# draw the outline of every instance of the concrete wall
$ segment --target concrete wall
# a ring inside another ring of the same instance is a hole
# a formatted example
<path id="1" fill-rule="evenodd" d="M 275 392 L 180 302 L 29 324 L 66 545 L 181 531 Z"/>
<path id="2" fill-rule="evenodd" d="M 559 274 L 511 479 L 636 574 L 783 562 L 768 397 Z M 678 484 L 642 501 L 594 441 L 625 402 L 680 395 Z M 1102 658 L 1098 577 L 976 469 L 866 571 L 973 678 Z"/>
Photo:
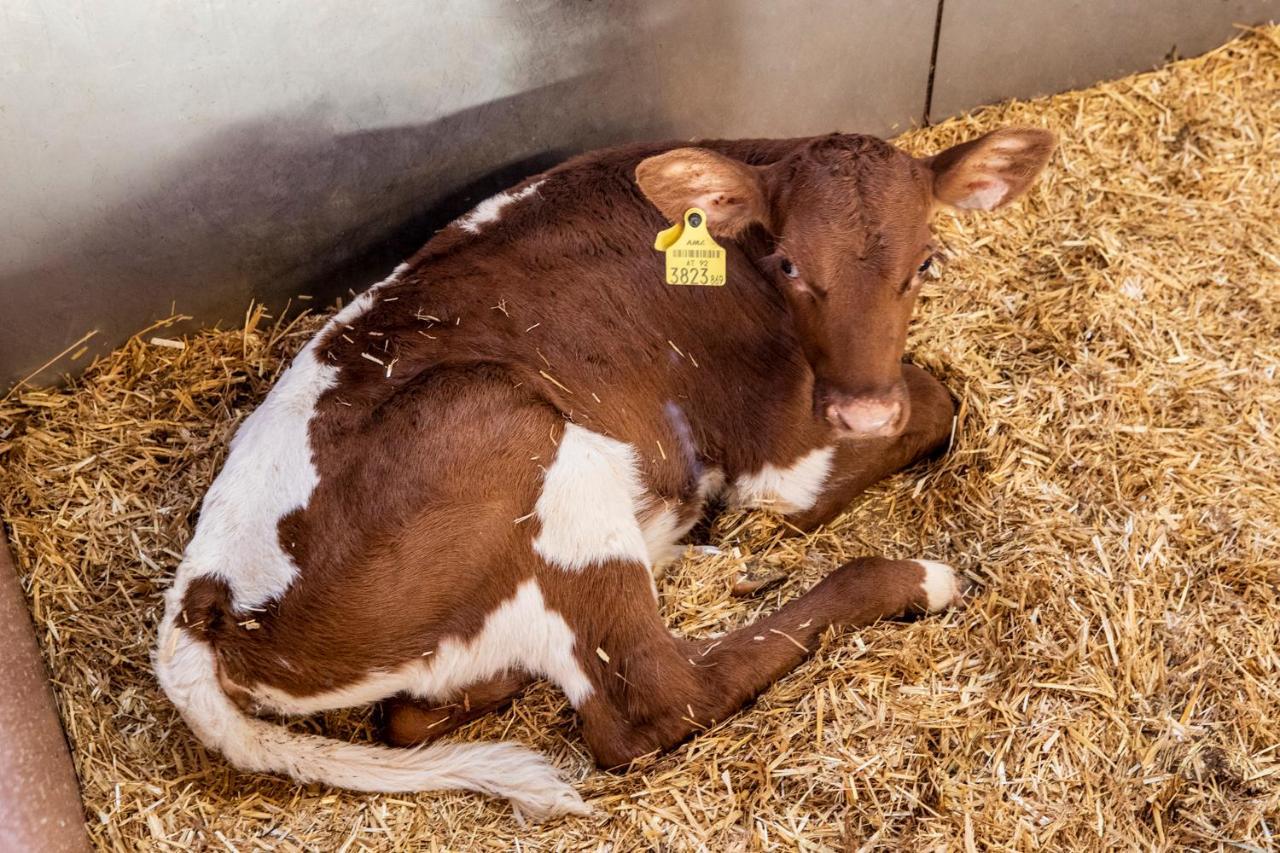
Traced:
<path id="1" fill-rule="evenodd" d="M 470 0 L 446 4 L 405 0 L 359 5 L 333 0 L 177 3 L 160 0 L 5 0 L 0 12 L 0 392 L 89 331 L 97 330 L 84 359 L 59 362 L 33 379 L 44 384 L 172 311 L 194 315 L 196 324 L 238 323 L 251 297 L 276 305 L 302 291 L 324 298 L 368 283 L 481 198 L 580 149 L 640 138 L 806 134 L 839 129 L 891 134 L 926 116 L 935 29 L 938 47 L 932 113 L 935 117 L 982 102 L 1058 90 L 1154 65 L 1172 49 L 1191 55 L 1230 38 L 1234 21 L 1254 22 L 1280 15 L 1280 0 L 1032 0 L 1003 3 L 990 0 L 764 0 Z"/>

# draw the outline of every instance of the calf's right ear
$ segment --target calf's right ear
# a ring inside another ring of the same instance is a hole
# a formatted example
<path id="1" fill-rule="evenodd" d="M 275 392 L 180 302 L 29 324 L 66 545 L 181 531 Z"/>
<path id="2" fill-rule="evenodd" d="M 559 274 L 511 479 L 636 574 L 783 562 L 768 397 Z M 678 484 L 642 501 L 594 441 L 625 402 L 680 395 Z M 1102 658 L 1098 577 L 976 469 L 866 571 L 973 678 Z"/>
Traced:
<path id="1" fill-rule="evenodd" d="M 679 148 L 645 159 L 636 168 L 636 181 L 644 194 L 670 222 L 680 221 L 690 207 L 699 207 L 707 214 L 708 228 L 713 235 L 734 238 L 756 222 L 769 227 L 769 212 L 763 174 L 760 169 L 703 148 Z"/>

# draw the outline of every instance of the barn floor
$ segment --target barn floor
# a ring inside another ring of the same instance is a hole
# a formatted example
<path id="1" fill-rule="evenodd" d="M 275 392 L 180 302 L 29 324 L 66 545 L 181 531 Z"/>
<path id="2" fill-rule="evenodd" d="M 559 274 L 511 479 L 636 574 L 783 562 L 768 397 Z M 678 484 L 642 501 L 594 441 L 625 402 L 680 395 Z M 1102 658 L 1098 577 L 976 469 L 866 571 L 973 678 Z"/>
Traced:
<path id="1" fill-rule="evenodd" d="M 661 583 L 662 608 L 674 629 L 703 636 L 743 623 L 802 591 L 844 557 L 871 552 L 951 560 L 980 586 L 963 612 L 830 636 L 814 659 L 719 728 L 624 776 L 593 771 L 562 697 L 537 688 L 508 711 L 463 731 L 467 739 L 515 738 L 552 755 L 595 805 L 595 817 L 521 827 L 506 804 L 465 795 L 364 796 L 239 774 L 198 746 L 157 689 L 147 662 L 165 588 L 234 425 L 256 404 L 309 326 L 280 329 L 256 314 L 245 331 L 202 332 L 175 349 L 141 335 L 63 390 L 19 393 L 0 405 L 0 507 L 29 597 L 83 783 L 90 831 L 99 846 L 123 850 L 650 849 L 1273 849 L 1280 844 L 1280 256 L 1280 27 L 1254 31 L 1211 55 L 1077 93 L 983 110 L 901 138 L 908 149 L 924 153 L 1005 123 L 1037 124 L 1059 131 L 1063 144 L 1045 179 L 1022 203 L 994 218 L 942 218 L 940 233 L 954 258 L 927 292 L 908 348 L 963 400 L 950 456 L 882 483 L 830 528 L 804 540 L 782 540 L 777 522 L 761 514 L 721 516 L 711 540 L 742 555 L 686 558 Z M 786 568 L 790 580 L 753 601 L 729 596 L 738 574 Z M 368 734 L 360 713 L 306 723 L 350 738 Z"/>

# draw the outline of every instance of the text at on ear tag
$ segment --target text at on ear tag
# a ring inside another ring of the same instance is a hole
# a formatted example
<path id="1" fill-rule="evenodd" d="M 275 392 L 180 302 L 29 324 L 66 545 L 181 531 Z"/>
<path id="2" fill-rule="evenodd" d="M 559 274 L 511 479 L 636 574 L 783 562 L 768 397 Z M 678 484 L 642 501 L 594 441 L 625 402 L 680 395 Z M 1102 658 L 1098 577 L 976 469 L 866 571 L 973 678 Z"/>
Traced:
<path id="1" fill-rule="evenodd" d="M 655 249 L 665 253 L 666 284 L 675 285 L 722 286 L 726 283 L 726 252 L 708 233 L 705 212 L 696 207 L 686 210 L 682 221 L 659 233 L 655 241 Z"/>

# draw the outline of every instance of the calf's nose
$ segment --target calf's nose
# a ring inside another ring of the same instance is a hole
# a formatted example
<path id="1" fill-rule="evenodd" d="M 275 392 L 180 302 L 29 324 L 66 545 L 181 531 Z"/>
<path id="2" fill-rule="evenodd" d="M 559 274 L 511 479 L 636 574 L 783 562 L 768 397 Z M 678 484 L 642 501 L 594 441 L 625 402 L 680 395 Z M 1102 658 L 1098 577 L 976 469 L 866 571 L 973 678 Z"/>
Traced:
<path id="1" fill-rule="evenodd" d="M 883 396 L 862 396 L 845 398 L 828 403 L 825 409 L 825 417 L 835 427 L 853 437 L 873 438 L 878 437 L 894 437 L 903 431 L 908 415 L 908 404 L 905 395 L 896 390 Z"/>

